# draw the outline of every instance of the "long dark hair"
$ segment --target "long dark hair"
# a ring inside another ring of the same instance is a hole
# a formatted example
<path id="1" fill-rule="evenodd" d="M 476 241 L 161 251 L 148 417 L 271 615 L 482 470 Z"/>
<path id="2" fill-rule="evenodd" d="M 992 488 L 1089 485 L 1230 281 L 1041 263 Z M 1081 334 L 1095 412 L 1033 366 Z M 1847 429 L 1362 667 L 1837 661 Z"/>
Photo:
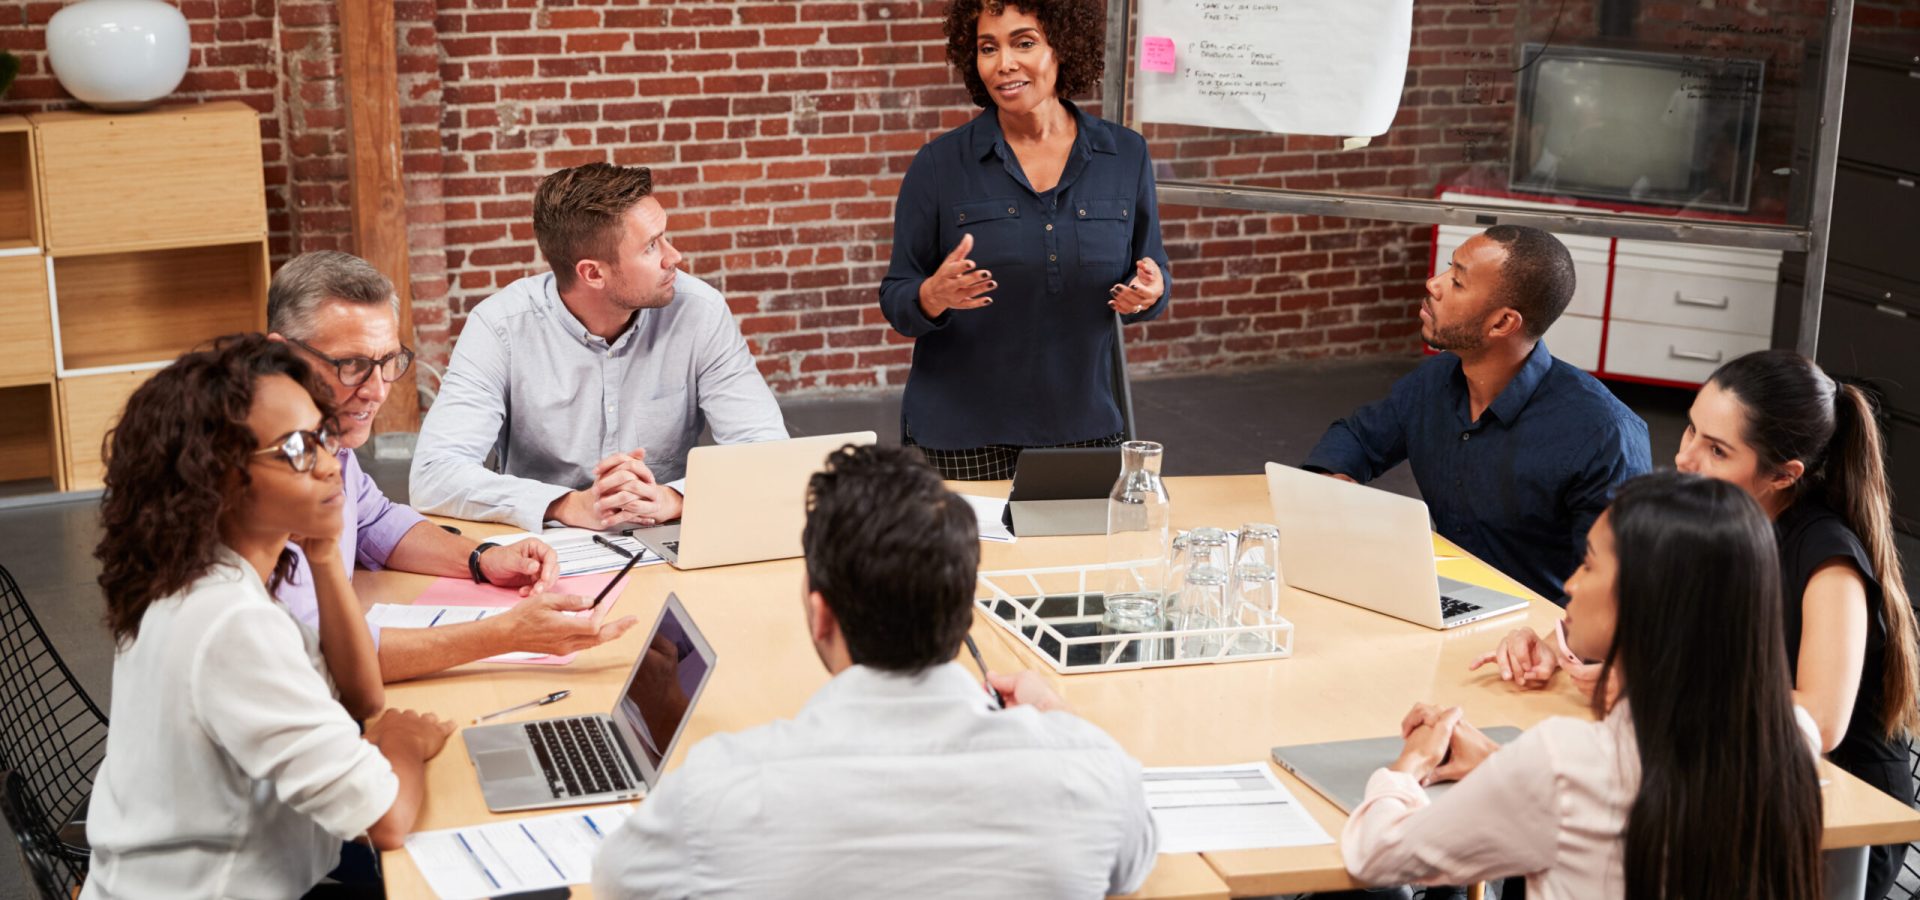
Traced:
<path id="1" fill-rule="evenodd" d="M 1805 472 L 1792 488 L 1791 500 L 1812 493 L 1839 515 L 1868 551 L 1881 591 L 1880 615 L 1887 631 L 1882 673 L 1882 703 L 1874 712 L 1882 735 L 1920 731 L 1920 678 L 1915 621 L 1893 537 L 1890 490 L 1885 471 L 1883 442 L 1871 399 L 1856 386 L 1839 384 L 1810 360 L 1790 350 L 1767 350 L 1741 356 L 1721 367 L 1709 380 L 1738 398 L 1748 413 L 1743 440 L 1758 452 L 1760 464 L 1773 474 L 1792 461 L 1801 461 Z"/>
<path id="2" fill-rule="evenodd" d="M 331 415 L 330 395 L 325 386 L 288 345 L 255 333 L 218 338 L 208 349 L 187 353 L 135 390 L 104 446 L 107 467 L 101 517 L 104 535 L 94 554 L 103 566 L 99 581 L 107 601 L 106 623 L 117 642 L 133 641 L 146 609 L 152 602 L 184 590 L 213 566 L 220 548 L 219 522 L 234 497 L 233 487 L 250 484 L 247 463 L 258 442 L 247 422 L 259 378 L 284 374 L 307 388 L 324 415 Z M 290 574 L 294 559 L 290 551 L 282 553 L 272 581 L 275 586 Z"/>
<path id="3" fill-rule="evenodd" d="M 1807 900 L 1820 897 L 1822 805 L 1811 745 L 1796 723 L 1785 646 L 1777 548 L 1770 524 L 1757 503 L 1736 485 L 1695 475 L 1663 473 L 1636 478 L 1620 489 L 1608 512 L 1618 560 L 1616 631 L 1598 682 L 1607 685 L 1617 670 L 1636 736 L 1642 778 L 1627 818 L 1624 839 L 1625 897 L 1640 898 L 1762 897 Z M 1595 692 L 1595 712 L 1604 713 L 1604 692 Z"/>

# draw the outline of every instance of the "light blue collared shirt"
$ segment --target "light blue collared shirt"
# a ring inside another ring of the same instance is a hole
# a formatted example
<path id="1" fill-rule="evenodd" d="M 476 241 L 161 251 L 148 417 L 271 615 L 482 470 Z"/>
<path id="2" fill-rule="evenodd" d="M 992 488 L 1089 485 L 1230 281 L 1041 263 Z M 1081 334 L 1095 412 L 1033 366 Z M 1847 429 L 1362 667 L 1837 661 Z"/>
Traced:
<path id="1" fill-rule="evenodd" d="M 592 334 L 561 302 L 552 273 L 521 278 L 471 310 L 435 401 L 423 423 L 411 470 L 411 499 L 421 511 L 472 520 L 506 522 L 537 533 L 548 505 L 568 492 L 591 486 L 596 463 L 613 454 L 645 447 L 647 464 L 662 484 L 678 480 L 704 424 L 721 444 L 786 439 L 783 417 L 721 293 L 684 271 L 676 277 L 674 300 L 664 308 L 639 310 L 627 330 L 610 342 Z"/>

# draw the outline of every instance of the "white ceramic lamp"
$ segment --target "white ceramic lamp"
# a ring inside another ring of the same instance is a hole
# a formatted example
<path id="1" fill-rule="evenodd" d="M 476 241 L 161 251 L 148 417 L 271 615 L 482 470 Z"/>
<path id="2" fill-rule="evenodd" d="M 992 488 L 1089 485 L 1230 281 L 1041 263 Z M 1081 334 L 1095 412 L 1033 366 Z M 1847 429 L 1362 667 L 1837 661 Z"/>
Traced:
<path id="1" fill-rule="evenodd" d="M 178 8 L 161 0 L 82 0 L 58 11 L 47 24 L 46 39 L 49 63 L 61 85 L 76 98 L 95 108 L 110 111 L 128 111 L 149 107 L 172 92 L 183 79 L 189 62 L 190 32 L 185 18 Z"/>

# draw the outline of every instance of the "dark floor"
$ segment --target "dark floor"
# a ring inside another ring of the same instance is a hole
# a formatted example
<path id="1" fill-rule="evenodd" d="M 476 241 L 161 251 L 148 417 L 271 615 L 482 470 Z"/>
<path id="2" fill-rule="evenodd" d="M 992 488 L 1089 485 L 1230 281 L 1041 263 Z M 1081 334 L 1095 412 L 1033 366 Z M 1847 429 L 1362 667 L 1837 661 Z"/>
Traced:
<path id="1" fill-rule="evenodd" d="M 1139 435 L 1166 445 L 1165 475 L 1258 473 L 1268 460 L 1298 463 L 1330 422 L 1355 406 L 1383 395 L 1391 383 L 1418 361 L 1404 360 L 1302 364 L 1256 372 L 1140 380 L 1133 386 Z M 93 499 L 0 510 L 0 561 L 16 578 L 56 645 L 86 689 L 104 707 L 108 707 L 112 646 L 99 620 L 101 608 L 94 580 L 99 570 L 90 553 L 98 538 Z M 789 429 L 796 435 L 872 430 L 888 441 L 898 439 L 899 395 L 884 394 L 784 402 Z M 1667 463 L 1683 429 L 1690 392 L 1633 385 L 1612 385 L 1618 395 L 1649 422 L 1656 465 Z M 404 498 L 405 462 L 368 461 L 368 470 L 396 500 Z M 27 897 L 14 855 L 0 852 L 0 900 Z M 1376 482 L 1387 489 L 1417 496 L 1410 474 L 1403 466 Z M 1907 560 L 1920 559 L 1920 548 L 1909 542 L 1903 549 Z"/>

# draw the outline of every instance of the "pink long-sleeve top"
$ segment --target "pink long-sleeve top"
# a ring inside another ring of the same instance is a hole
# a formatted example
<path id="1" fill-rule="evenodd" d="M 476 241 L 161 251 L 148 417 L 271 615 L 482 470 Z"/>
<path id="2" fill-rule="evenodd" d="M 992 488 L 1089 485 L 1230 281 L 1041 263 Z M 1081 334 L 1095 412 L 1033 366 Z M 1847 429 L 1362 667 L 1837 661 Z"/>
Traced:
<path id="1" fill-rule="evenodd" d="M 1370 884 L 1461 884 L 1524 874 L 1529 897 L 1540 900 L 1624 897 L 1622 838 L 1628 811 L 1639 786 L 1640 770 L 1633 726 L 1624 701 L 1598 722 L 1559 717 L 1546 720 L 1491 756 L 1438 800 L 1432 800 L 1413 777 L 1383 768 L 1371 775 L 1364 801 L 1351 815 L 1340 838 L 1346 868 L 1355 878 Z M 1818 757 L 1818 734 L 1806 712 L 1796 708 L 1796 718 L 1809 740 L 1809 751 Z"/>

